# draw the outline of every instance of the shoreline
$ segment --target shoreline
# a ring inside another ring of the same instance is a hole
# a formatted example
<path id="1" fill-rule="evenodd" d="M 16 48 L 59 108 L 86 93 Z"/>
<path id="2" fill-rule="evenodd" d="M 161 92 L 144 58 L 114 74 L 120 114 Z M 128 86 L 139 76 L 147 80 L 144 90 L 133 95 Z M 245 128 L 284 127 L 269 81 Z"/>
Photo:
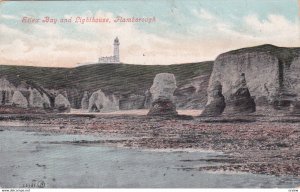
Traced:
<path id="1" fill-rule="evenodd" d="M 222 152 L 226 157 L 222 159 L 212 159 L 210 160 L 224 163 L 220 166 L 202 167 L 198 171 L 225 171 L 244 172 L 258 174 L 281 176 L 289 176 L 300 177 L 300 166 L 298 162 L 300 161 L 300 117 L 295 116 L 283 117 L 257 117 L 253 116 L 235 117 L 202 118 L 198 117 L 191 120 L 173 119 L 132 115 L 95 115 L 65 114 L 61 115 L 55 114 L 45 114 L 40 116 L 32 115 L 1 115 L 0 126 L 0 130 L 19 130 L 50 133 L 90 135 L 95 136 L 106 136 L 120 138 L 112 140 L 108 139 L 101 143 L 129 148 L 135 148 L 149 150 L 175 150 L 179 149 L 195 151 L 207 151 Z M 79 144 L 87 144 L 87 141 L 75 141 Z"/>

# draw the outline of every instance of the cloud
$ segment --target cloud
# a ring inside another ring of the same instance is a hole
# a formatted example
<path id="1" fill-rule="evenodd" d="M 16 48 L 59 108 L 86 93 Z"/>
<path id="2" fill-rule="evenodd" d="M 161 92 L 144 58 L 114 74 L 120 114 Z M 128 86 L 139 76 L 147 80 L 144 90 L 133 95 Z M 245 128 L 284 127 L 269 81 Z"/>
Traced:
<path id="1" fill-rule="evenodd" d="M 247 15 L 239 19 L 239 21 L 235 20 L 227 20 L 223 18 L 218 17 L 213 14 L 207 11 L 202 10 L 197 16 L 201 19 L 205 18 L 209 19 L 213 18 L 213 21 L 209 23 L 209 26 L 204 25 L 204 26 L 200 24 L 198 27 L 193 28 L 190 35 L 197 36 L 205 42 L 208 49 L 220 51 L 219 53 L 243 47 L 260 45 L 261 44 L 273 44 L 279 46 L 293 47 L 300 46 L 300 41 L 299 26 L 297 21 L 291 21 L 281 15 L 270 14 L 266 18 L 262 19 L 255 15 Z M 206 14 L 200 14 L 201 12 Z M 214 15 L 212 18 L 210 15 Z"/>
<path id="2" fill-rule="evenodd" d="M 120 51 L 121 61 L 125 63 L 140 64 L 168 64 L 194 62 L 212 60 L 219 54 L 234 49 L 268 43 L 274 44 L 280 46 L 299 46 L 299 36 L 297 23 L 291 21 L 280 15 L 270 15 L 263 20 L 254 15 L 248 15 L 240 19 L 239 23 L 219 17 L 205 9 L 199 10 L 193 10 L 192 13 L 196 18 L 193 25 L 187 27 L 187 33 L 174 32 L 170 28 L 166 28 L 165 21 L 153 24 L 162 31 L 149 33 L 140 26 L 145 24 L 121 23 L 106 23 L 66 24 L 37 24 L 24 26 L 22 29 L 16 29 L 4 24 L 0 24 L 0 34 L 6 38 L 0 38 L 0 64 L 7 64 L 29 65 L 40 66 L 49 66 L 72 67 L 79 63 L 96 62 L 99 56 L 112 56 L 113 40 L 117 35 L 120 40 Z M 99 11 L 93 14 L 90 10 L 79 15 L 65 15 L 64 18 L 73 18 L 78 16 L 85 17 L 101 17 L 114 18 L 116 15 L 110 12 Z M 131 16 L 124 13 L 120 13 L 122 17 Z"/>
<path id="3" fill-rule="evenodd" d="M 257 16 L 253 15 L 246 16 L 244 19 L 247 26 L 247 30 L 251 33 L 255 35 L 263 37 L 265 36 L 269 37 L 272 36 L 276 37 L 281 36 L 282 39 L 286 38 L 282 35 L 285 35 L 295 37 L 298 35 L 298 27 L 296 24 L 289 21 L 281 15 L 277 15 L 271 14 L 264 20 L 259 20 Z"/>
<path id="4" fill-rule="evenodd" d="M 72 67 L 77 63 L 81 61 L 88 61 L 89 59 L 97 57 L 96 50 L 97 45 L 93 42 L 87 42 L 79 40 L 66 38 L 66 35 L 60 36 L 57 31 L 60 31 L 59 27 L 55 25 L 51 26 L 39 26 L 39 25 L 32 27 L 29 34 L 19 30 L 11 28 L 1 23 L 0 28 L 0 34 L 7 38 L 1 38 L 0 43 L 0 63 L 3 64 L 26 65 L 37 66 L 48 66 L 53 67 L 57 66 L 64 67 Z M 57 32 L 57 34 L 52 34 L 51 31 Z M 11 39 L 7 42 L 7 39 Z M 34 35 L 39 34 L 41 35 Z"/>
<path id="5" fill-rule="evenodd" d="M 201 19 L 208 20 L 215 20 L 217 17 L 212 13 L 202 8 L 202 9 L 199 10 L 201 11 L 195 10 L 197 9 L 192 10 L 193 15 L 194 15 L 199 18 Z"/>
<path id="6" fill-rule="evenodd" d="M 37 32 L 38 33 L 34 35 L 37 36 L 35 37 L 40 36 L 48 38 L 53 38 L 58 37 L 63 35 L 62 32 L 62 30 L 60 26 L 51 24 L 35 24 L 37 25 L 33 25 L 33 31 Z"/>
<path id="7" fill-rule="evenodd" d="M 0 17 L 0 19 L 15 20 L 18 20 L 19 18 L 13 15 L 11 15 L 1 14 Z"/>
<path id="8" fill-rule="evenodd" d="M 122 62 L 130 63 L 151 64 L 164 63 L 160 56 L 165 50 L 155 48 L 168 42 L 168 40 L 153 34 L 140 30 L 132 23 L 113 23 L 106 24 L 93 23 L 79 24 L 67 24 L 72 28 L 71 33 L 74 33 L 72 38 L 69 37 L 73 35 L 67 33 L 62 28 L 68 25 L 38 24 L 33 25 L 27 30 L 20 30 L 14 29 L 2 24 L 0 28 L 6 28 L 0 31 L 3 36 L 11 37 L 11 41 L 1 42 L 1 63 L 9 63 L 30 65 L 57 66 L 71 67 L 76 65 L 77 63 L 94 62 L 101 56 L 108 56 L 112 55 L 113 44 L 113 40 L 117 35 L 121 41 L 121 56 Z M 94 16 L 89 13 L 84 13 L 82 17 L 92 16 L 97 17 L 105 17 L 114 18 L 113 13 L 98 11 Z M 65 18 L 78 17 L 75 15 L 66 15 Z M 158 58 L 154 58 L 148 59 L 151 55 Z M 166 62 L 172 62 L 167 59 Z M 23 31 L 29 32 L 29 34 Z"/>

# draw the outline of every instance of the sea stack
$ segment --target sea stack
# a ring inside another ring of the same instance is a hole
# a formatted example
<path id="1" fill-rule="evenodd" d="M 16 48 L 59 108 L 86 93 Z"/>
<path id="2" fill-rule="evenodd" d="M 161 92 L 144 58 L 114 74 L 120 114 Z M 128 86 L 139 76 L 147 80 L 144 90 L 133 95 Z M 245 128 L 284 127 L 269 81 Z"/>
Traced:
<path id="1" fill-rule="evenodd" d="M 109 95 L 107 96 L 100 88 L 99 90 L 93 93 L 89 99 L 88 111 L 91 112 L 109 112 L 118 111 L 119 109 L 119 100 L 113 95 Z"/>
<path id="2" fill-rule="evenodd" d="M 153 84 L 150 89 L 150 92 L 152 96 L 152 102 L 150 108 L 150 109 L 147 115 L 150 116 L 175 116 L 178 114 L 176 110 L 176 105 L 175 107 L 173 95 L 176 88 L 177 88 L 176 84 L 176 80 L 174 75 L 169 73 L 161 73 L 156 75 L 154 79 Z"/>
<path id="3" fill-rule="evenodd" d="M 211 85 L 212 90 L 209 91 L 209 93 L 208 97 L 210 97 L 211 98 L 209 103 L 206 105 L 205 109 L 202 113 L 201 116 L 218 116 L 222 114 L 225 108 L 225 99 L 223 95 L 222 94 L 222 86 L 220 82 L 218 81 L 216 81 L 212 87 Z"/>

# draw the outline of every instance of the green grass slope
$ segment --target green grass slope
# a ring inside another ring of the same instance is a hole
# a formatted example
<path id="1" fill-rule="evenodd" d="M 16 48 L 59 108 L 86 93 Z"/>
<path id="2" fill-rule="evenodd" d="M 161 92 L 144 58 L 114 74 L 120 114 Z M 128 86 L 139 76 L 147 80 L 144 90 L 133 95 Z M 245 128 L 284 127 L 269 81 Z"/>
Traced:
<path id="1" fill-rule="evenodd" d="M 212 60 L 207 62 L 172 65 L 141 65 L 119 64 L 97 64 L 82 66 L 74 68 L 54 68 L 36 67 L 18 66 L 0 65 L 0 76 L 6 76 L 9 80 L 17 85 L 23 80 L 35 82 L 39 85 L 49 89 L 76 89 L 81 92 L 86 90 L 93 91 L 100 89 L 106 92 L 135 93 L 142 93 L 150 87 L 156 74 L 161 73 L 173 73 L 176 78 L 178 86 L 183 85 L 193 78 L 200 75 L 209 75 L 212 71 L 213 64 Z"/>
<path id="2" fill-rule="evenodd" d="M 100 88 L 107 92 L 114 92 L 118 91 L 123 92 L 127 92 L 140 93 L 151 87 L 154 78 L 156 74 L 161 73 L 173 73 L 176 78 L 178 86 L 186 83 L 194 77 L 205 74 L 210 74 L 212 71 L 213 62 L 204 62 L 200 63 L 185 64 L 175 65 L 161 66 L 141 65 L 115 64 L 104 64 L 84 66 L 72 69 L 71 71 L 70 80 L 74 85 L 76 84 L 80 86 L 84 90 L 95 90 Z"/>

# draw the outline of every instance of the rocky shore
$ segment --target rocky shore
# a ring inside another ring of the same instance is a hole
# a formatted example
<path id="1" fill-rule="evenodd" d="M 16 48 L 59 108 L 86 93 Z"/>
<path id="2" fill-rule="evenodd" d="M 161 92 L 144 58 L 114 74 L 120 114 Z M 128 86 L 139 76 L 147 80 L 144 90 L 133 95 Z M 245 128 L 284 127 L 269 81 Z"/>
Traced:
<path id="1" fill-rule="evenodd" d="M 68 144 L 103 144 L 127 147 L 154 149 L 179 149 L 208 150 L 221 151 L 225 153 L 223 157 L 205 160 L 201 159 L 195 160 L 187 159 L 184 161 L 209 161 L 223 163 L 218 166 L 209 166 L 196 168 L 192 167 L 185 167 L 179 168 L 185 170 L 194 169 L 210 171 L 237 171 L 280 176 L 286 175 L 300 177 L 300 116 L 282 116 L 270 117 L 254 116 L 218 117 L 201 117 L 187 118 L 183 115 L 178 118 L 168 118 L 128 115 L 104 115 L 58 114 L 24 115 L 2 114 L 0 120 L 0 130 L 11 129 L 52 133 L 71 134 L 84 134 L 116 136 L 121 139 L 110 139 L 98 141 L 75 141 Z"/>

